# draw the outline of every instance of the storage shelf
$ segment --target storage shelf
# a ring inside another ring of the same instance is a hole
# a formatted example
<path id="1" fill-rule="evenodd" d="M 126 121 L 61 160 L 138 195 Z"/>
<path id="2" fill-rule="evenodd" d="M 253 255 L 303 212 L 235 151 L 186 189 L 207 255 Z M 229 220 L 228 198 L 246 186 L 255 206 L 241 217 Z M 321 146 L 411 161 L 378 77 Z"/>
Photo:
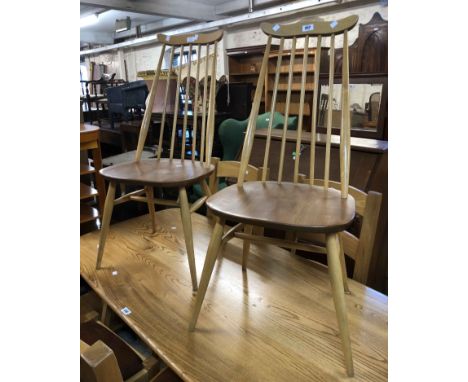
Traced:
<path id="1" fill-rule="evenodd" d="M 234 73 L 229 73 L 230 76 L 258 76 L 259 74 L 259 72 L 238 72 Z"/>
<path id="2" fill-rule="evenodd" d="M 80 224 L 83 223 L 91 221 L 96 219 L 99 218 L 99 214 L 97 209 L 93 207 L 81 204 L 80 207 Z"/>
<path id="3" fill-rule="evenodd" d="M 80 175 L 83 175 L 95 173 L 95 168 L 89 165 L 84 164 L 80 164 Z"/>
<path id="4" fill-rule="evenodd" d="M 80 183 L 80 199 L 87 199 L 98 195 L 98 191 L 95 189 L 94 188 L 82 183 Z"/>
<path id="5" fill-rule="evenodd" d="M 278 87 L 277 91 L 280 92 L 287 92 L 288 89 L 287 86 L 282 86 L 278 85 Z M 307 85 L 306 84 L 305 91 L 310 92 L 311 92 L 315 89 L 313 89 L 313 84 L 309 85 L 311 86 Z M 298 87 L 292 87 L 291 90 L 291 92 L 300 92 L 302 88 Z M 270 93 L 273 93 L 273 89 L 268 89 L 269 94 Z"/>

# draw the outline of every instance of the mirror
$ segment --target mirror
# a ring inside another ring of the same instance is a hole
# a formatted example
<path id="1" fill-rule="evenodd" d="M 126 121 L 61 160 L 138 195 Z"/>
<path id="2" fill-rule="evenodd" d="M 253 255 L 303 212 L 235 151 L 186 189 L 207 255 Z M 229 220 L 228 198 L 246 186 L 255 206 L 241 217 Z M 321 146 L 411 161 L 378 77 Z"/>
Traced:
<path id="1" fill-rule="evenodd" d="M 350 114 L 351 126 L 352 129 L 370 129 L 375 130 L 377 127 L 379 112 L 382 96 L 383 84 L 350 84 L 349 89 Z M 333 88 L 332 115 L 332 127 L 336 128 L 340 128 L 341 124 L 341 84 L 334 84 Z M 319 116 L 318 125 L 326 128 L 327 122 L 327 112 L 329 100 L 329 85 L 322 85 L 320 91 L 321 95 L 320 99 Z"/>
<path id="2" fill-rule="evenodd" d="M 382 125 L 382 111 L 386 106 L 386 83 L 384 79 L 378 78 L 351 78 L 350 79 L 349 91 L 351 132 L 352 136 L 360 136 L 377 137 L 381 135 Z M 329 91 L 328 78 L 322 78 L 320 82 L 319 89 L 317 125 L 321 133 L 326 131 L 328 115 Z M 333 87 L 333 99 L 331 104 L 332 110 L 332 126 L 334 134 L 339 134 L 342 113 L 341 106 L 341 78 L 336 78 Z"/>

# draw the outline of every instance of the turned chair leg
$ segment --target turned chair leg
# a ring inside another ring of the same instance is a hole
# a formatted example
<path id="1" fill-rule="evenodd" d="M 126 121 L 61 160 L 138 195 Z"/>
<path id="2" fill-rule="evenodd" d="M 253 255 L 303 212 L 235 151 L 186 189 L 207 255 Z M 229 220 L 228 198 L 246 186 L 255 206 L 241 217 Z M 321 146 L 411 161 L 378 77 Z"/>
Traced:
<path id="1" fill-rule="evenodd" d="M 250 251 L 250 241 L 248 240 L 243 240 L 243 247 L 242 266 L 242 270 L 246 272 L 248 258 Z M 246 225 L 248 224 L 244 225 L 244 233 L 248 234 L 252 234 L 253 230 L 253 226 L 251 225 Z"/>
<path id="2" fill-rule="evenodd" d="M 339 239 L 340 251 L 340 261 L 341 265 L 343 282 L 344 288 L 344 292 L 347 294 L 351 294 L 348 284 L 347 272 L 346 267 L 346 263 L 344 249 L 342 238 L 341 234 L 338 234 Z"/>
<path id="3" fill-rule="evenodd" d="M 114 204 L 116 184 L 115 182 L 111 181 L 109 185 L 105 201 L 104 209 L 102 219 L 98 249 L 97 260 L 96 265 L 96 269 L 100 269 L 104 250 L 105 244 L 108 233 Z"/>
<path id="4" fill-rule="evenodd" d="M 154 191 L 152 186 L 145 186 L 145 191 L 147 199 L 147 203 L 152 225 L 152 233 L 156 232 L 155 210 L 154 197 Z"/>
<path id="5" fill-rule="evenodd" d="M 212 273 L 217 257 L 218 252 L 220 248 L 223 231 L 224 221 L 222 221 L 218 218 L 216 218 L 215 226 L 211 237 L 206 256 L 203 270 L 202 272 L 200 284 L 195 303 L 195 307 L 189 327 L 189 331 L 194 331 L 198 318 Z"/>
<path id="6" fill-rule="evenodd" d="M 285 234 L 285 239 L 289 241 L 293 241 L 296 242 L 298 241 L 298 233 L 296 232 L 291 231 L 287 231 Z M 291 255 L 295 255 L 296 254 L 296 250 L 295 248 L 291 248 L 290 251 Z"/>
<path id="7" fill-rule="evenodd" d="M 198 289 L 197 281 L 196 266 L 194 252 L 193 241 L 192 226 L 191 222 L 190 207 L 188 201 L 187 193 L 185 188 L 181 187 L 179 190 L 179 198 L 182 222 L 189 266 L 192 282 L 192 288 L 194 292 Z"/>
<path id="8" fill-rule="evenodd" d="M 208 185 L 205 179 L 200 182 L 200 186 L 201 186 L 204 193 L 207 197 L 210 197 L 213 193 L 211 189 Z M 214 216 L 212 212 L 212 211 L 207 208 L 207 212 L 206 215 L 211 225 L 214 225 Z"/>
<path id="9" fill-rule="evenodd" d="M 335 233 L 326 235 L 326 241 L 328 264 L 329 274 L 330 274 L 334 303 L 342 344 L 347 375 L 350 377 L 354 376 L 354 371 L 350 338 L 344 292 L 342 272 L 340 261 L 340 247 L 339 234 Z"/>

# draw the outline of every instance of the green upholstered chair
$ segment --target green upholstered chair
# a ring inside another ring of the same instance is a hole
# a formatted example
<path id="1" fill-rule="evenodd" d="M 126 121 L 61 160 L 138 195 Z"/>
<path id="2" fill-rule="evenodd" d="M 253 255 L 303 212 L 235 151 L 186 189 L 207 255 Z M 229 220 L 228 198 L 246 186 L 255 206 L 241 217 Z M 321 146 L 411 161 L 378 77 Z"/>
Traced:
<path id="1" fill-rule="evenodd" d="M 219 138 L 223 148 L 223 155 L 221 159 L 223 161 L 231 161 L 236 160 L 239 153 L 242 147 L 244 136 L 248 123 L 248 119 L 241 121 L 231 118 L 223 121 L 220 125 L 218 130 Z M 256 126 L 257 129 L 268 128 L 271 111 L 258 116 Z M 283 128 L 284 115 L 279 112 L 274 113 L 272 128 Z M 195 200 L 204 195 L 200 185 L 196 184 L 193 187 L 193 191 L 190 196 L 190 200 Z M 297 116 L 288 117 L 288 130 L 297 130 Z M 225 178 L 219 178 L 218 190 L 220 190 L 227 186 Z"/>
<path id="2" fill-rule="evenodd" d="M 259 129 L 264 128 L 268 128 L 270 112 L 262 114 L 257 117 L 257 121 L 256 128 Z M 282 128 L 284 120 L 284 115 L 279 112 L 274 112 L 273 117 L 273 121 L 272 128 Z M 287 130 L 297 130 L 297 123 L 298 117 L 294 116 L 288 118 L 288 123 Z M 248 120 L 247 118 L 246 123 L 247 125 Z"/>

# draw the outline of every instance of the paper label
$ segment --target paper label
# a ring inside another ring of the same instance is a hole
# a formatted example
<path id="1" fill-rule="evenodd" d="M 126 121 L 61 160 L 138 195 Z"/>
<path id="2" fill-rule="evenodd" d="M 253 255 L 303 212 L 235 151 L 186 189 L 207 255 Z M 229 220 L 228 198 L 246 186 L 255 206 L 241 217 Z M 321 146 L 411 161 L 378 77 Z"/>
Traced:
<path id="1" fill-rule="evenodd" d="M 193 35 L 195 36 L 191 36 L 187 38 L 187 42 L 190 43 L 191 43 L 195 42 L 198 38 L 198 34 Z"/>
<path id="2" fill-rule="evenodd" d="M 112 270 L 112 275 L 114 276 L 118 275 L 118 271 L 114 270 L 113 272 Z"/>
<path id="3" fill-rule="evenodd" d="M 130 309 L 127 307 L 125 307 L 121 309 L 121 312 L 125 315 L 130 315 L 132 313 Z"/>
<path id="4" fill-rule="evenodd" d="M 307 24 L 302 26 L 302 32 L 308 32 L 314 30 L 314 24 Z"/>
<path id="5" fill-rule="evenodd" d="M 169 42 L 170 40 L 170 36 L 168 36 L 170 35 L 166 36 L 166 42 Z"/>
<path id="6" fill-rule="evenodd" d="M 330 23 L 331 28 L 335 28 L 338 24 L 339 23 L 335 20 L 334 20 L 331 22 Z"/>
<path id="7" fill-rule="evenodd" d="M 273 25 L 272 29 L 274 29 L 272 30 L 276 32 L 281 28 L 279 24 L 275 24 L 276 25 Z"/>

